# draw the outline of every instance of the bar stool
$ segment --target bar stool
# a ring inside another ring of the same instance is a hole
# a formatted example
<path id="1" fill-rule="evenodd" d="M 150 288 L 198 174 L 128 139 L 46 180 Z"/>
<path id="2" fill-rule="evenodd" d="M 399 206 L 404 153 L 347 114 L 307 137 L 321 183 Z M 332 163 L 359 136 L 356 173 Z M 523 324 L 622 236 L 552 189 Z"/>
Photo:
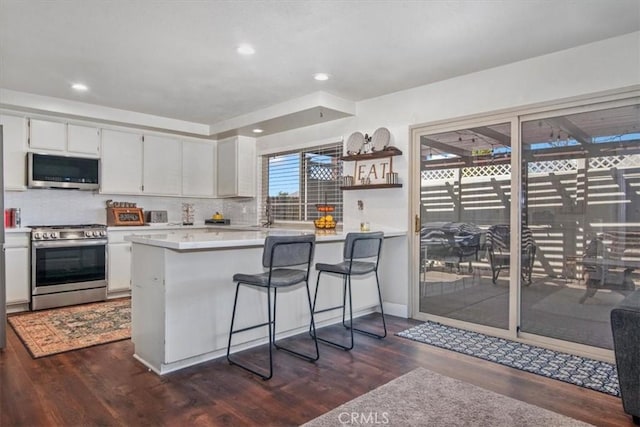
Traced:
<path id="1" fill-rule="evenodd" d="M 315 334 L 315 326 L 308 280 L 310 267 L 313 255 L 315 240 L 315 235 L 309 234 L 300 236 L 268 236 L 265 241 L 262 264 L 268 271 L 256 274 L 246 274 L 238 273 L 233 276 L 233 281 L 237 283 L 227 349 L 227 359 L 230 364 L 238 366 L 266 380 L 270 379 L 273 373 L 272 346 L 279 350 L 282 350 L 311 362 L 315 362 L 319 357 L 318 343 L 314 335 L 315 351 L 315 356 L 310 356 L 279 345 L 275 342 L 277 292 L 279 288 L 289 287 L 305 282 L 309 307 L 311 316 L 310 327 Z M 233 360 L 230 355 L 232 335 L 264 326 L 268 326 L 269 330 L 269 370 L 267 375 L 259 372 Z M 238 300 L 238 293 L 241 285 L 263 288 L 267 289 L 267 301 L 268 321 L 263 323 L 236 330 L 233 330 Z M 271 302 L 271 292 L 273 288 L 273 306 Z M 283 267 L 297 267 L 299 268 L 283 268 Z"/>
<path id="2" fill-rule="evenodd" d="M 311 324 L 309 333 L 318 340 L 343 349 L 347 351 L 352 349 L 354 345 L 353 331 L 381 339 L 386 337 L 387 333 L 378 274 L 378 267 L 382 243 L 384 236 L 383 232 L 365 232 L 361 233 L 348 233 L 344 245 L 342 262 L 335 264 L 316 263 L 315 267 L 318 273 L 312 312 L 314 314 L 342 308 L 342 325 L 350 331 L 350 345 L 345 345 L 318 337 L 316 333 L 311 330 Z M 384 334 L 380 335 L 353 327 L 352 295 L 351 288 L 351 277 L 373 273 L 375 274 Z M 316 310 L 316 305 L 321 274 L 326 272 L 341 275 L 343 280 L 343 303 L 339 306 Z M 349 301 L 349 325 L 345 324 L 347 289 Z M 363 261 L 358 261 L 365 258 L 369 260 Z"/>

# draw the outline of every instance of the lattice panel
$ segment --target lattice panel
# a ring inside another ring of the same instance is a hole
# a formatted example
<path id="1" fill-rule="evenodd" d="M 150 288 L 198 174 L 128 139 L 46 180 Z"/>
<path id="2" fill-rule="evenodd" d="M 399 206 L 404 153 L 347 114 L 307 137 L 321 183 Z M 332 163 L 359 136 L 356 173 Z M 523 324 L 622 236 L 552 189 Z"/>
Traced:
<path id="1" fill-rule="evenodd" d="M 511 174 L 511 166 L 508 164 L 497 164 L 493 165 L 481 166 L 476 167 L 462 168 L 462 178 L 481 177 L 485 177 L 508 176 Z"/>
<path id="2" fill-rule="evenodd" d="M 627 155 L 613 156 L 599 157 L 589 158 L 589 169 L 602 169 L 621 168 L 636 167 L 640 166 L 640 155 L 637 155 Z"/>
<path id="3" fill-rule="evenodd" d="M 560 159 L 556 160 L 545 161 L 535 162 L 528 162 L 528 172 L 532 174 L 539 173 L 573 172 L 577 170 L 578 166 L 578 163 L 576 159 Z"/>
<path id="4" fill-rule="evenodd" d="M 334 181 L 338 179 L 338 177 L 342 175 L 342 170 L 341 163 L 337 165 L 311 165 L 308 170 L 308 178 L 321 181 Z"/>
<path id="5" fill-rule="evenodd" d="M 455 178 L 457 169 L 436 169 L 434 170 L 425 170 L 421 171 L 421 180 L 436 180 L 453 179 Z"/>

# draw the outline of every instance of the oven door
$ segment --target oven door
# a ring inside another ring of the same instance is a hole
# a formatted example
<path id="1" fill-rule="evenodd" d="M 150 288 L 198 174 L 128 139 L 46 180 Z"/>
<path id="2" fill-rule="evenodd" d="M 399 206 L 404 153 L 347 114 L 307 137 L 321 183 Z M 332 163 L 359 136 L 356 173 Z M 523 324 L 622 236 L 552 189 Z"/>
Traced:
<path id="1" fill-rule="evenodd" d="M 107 239 L 93 240 L 39 241 L 32 242 L 32 295 L 38 295 L 102 287 L 106 287 L 106 271 L 107 267 L 106 258 Z"/>

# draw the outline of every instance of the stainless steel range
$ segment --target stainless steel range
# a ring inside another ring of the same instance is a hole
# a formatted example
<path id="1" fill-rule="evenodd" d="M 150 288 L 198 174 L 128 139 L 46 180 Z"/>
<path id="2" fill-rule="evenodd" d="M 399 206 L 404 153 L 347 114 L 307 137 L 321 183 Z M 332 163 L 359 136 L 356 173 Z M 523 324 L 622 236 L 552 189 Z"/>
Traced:
<path id="1" fill-rule="evenodd" d="M 41 226 L 31 226 L 32 254 L 31 252 L 32 292 L 31 309 L 36 310 L 105 300 L 107 285 L 107 234 L 105 225 L 95 224 L 85 225 Z"/>

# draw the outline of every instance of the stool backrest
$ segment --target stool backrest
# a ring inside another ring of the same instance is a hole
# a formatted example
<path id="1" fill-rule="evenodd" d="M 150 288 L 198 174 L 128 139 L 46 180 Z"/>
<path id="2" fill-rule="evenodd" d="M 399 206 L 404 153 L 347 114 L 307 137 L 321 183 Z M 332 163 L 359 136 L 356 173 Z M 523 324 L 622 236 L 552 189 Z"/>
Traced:
<path id="1" fill-rule="evenodd" d="M 313 253 L 315 241 L 315 234 L 304 234 L 306 235 L 286 236 L 275 236 L 271 235 L 266 237 L 263 255 L 263 265 L 265 268 L 276 267 L 284 267 L 305 264 L 310 264 L 313 257 Z"/>
<path id="2" fill-rule="evenodd" d="M 344 253 L 343 255 L 345 260 L 375 257 L 379 256 L 382 243 L 384 236 L 383 232 L 365 232 L 361 233 L 353 232 L 347 234 L 344 247 Z"/>

